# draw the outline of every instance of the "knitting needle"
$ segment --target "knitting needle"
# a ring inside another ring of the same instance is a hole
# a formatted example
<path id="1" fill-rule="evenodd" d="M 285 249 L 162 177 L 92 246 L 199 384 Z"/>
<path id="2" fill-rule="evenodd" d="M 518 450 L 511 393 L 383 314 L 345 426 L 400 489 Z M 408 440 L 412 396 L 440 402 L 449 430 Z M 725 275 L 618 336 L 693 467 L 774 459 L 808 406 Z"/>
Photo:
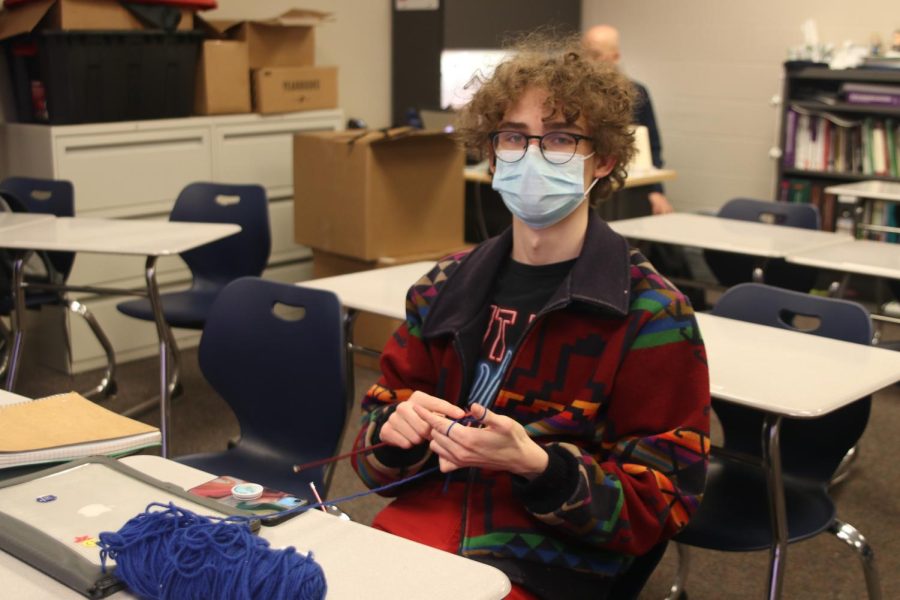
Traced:
<path id="1" fill-rule="evenodd" d="M 370 452 L 382 447 L 387 446 L 386 442 L 382 442 L 370 446 L 362 448 L 336 456 L 301 464 L 293 465 L 293 473 L 298 473 L 304 470 L 333 462 L 362 453 Z"/>
<path id="2" fill-rule="evenodd" d="M 323 502 L 323 501 L 318 492 L 314 482 L 310 481 L 309 485 L 317 501 L 320 505 L 320 509 L 324 512 L 328 512 Z"/>

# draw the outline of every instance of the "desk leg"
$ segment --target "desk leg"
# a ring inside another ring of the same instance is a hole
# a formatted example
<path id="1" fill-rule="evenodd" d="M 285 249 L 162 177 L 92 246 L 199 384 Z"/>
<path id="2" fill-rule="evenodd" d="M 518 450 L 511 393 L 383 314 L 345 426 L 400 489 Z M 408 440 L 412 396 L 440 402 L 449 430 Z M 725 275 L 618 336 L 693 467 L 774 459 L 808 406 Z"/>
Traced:
<path id="1" fill-rule="evenodd" d="M 145 276 L 149 298 L 157 329 L 159 343 L 160 365 L 160 416 L 161 450 L 162 457 L 168 458 L 170 453 L 169 434 L 171 418 L 170 413 L 170 405 L 171 399 L 169 387 L 168 365 L 169 353 L 169 330 L 164 318 L 156 275 L 157 256 L 147 256 L 145 268 Z"/>
<path id="2" fill-rule="evenodd" d="M 9 349 L 9 359 L 5 387 L 7 391 L 13 392 L 18 374 L 19 362 L 24 339 L 25 299 L 23 285 L 24 264 L 28 251 L 16 251 L 14 255 L 12 288 L 13 306 L 13 312 L 11 316 L 12 338 L 12 345 Z"/>
<path id="3" fill-rule="evenodd" d="M 781 598 L 788 542 L 788 531 L 785 499 L 782 475 L 780 444 L 780 431 L 783 418 L 779 415 L 767 414 L 763 423 L 762 436 L 763 458 L 768 479 L 767 483 L 773 539 L 773 544 L 770 550 L 770 564 L 768 600 L 775 600 Z"/>
<path id="4" fill-rule="evenodd" d="M 355 346 L 353 342 L 353 331 L 355 320 L 358 314 L 357 310 L 347 308 L 344 315 L 344 326 L 346 349 L 346 367 L 347 403 L 348 416 L 352 411 L 356 393 L 355 388 L 355 376 L 354 353 Z"/>

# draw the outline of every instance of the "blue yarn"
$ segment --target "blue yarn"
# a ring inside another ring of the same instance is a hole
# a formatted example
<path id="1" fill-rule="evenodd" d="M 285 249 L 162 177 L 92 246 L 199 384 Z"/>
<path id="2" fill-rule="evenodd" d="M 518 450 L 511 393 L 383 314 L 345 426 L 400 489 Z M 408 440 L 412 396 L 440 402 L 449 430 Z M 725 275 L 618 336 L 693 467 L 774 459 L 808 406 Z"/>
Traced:
<path id="1" fill-rule="evenodd" d="M 311 552 L 306 556 L 298 553 L 294 547 L 277 550 L 271 549 L 267 540 L 253 534 L 248 527 L 251 518 L 240 516 L 221 518 L 202 516 L 172 504 L 151 503 L 144 512 L 131 519 L 118 532 L 102 532 L 99 536 L 101 564 L 105 573 L 108 558 L 116 561 L 116 575 L 132 592 L 147 600 L 212 598 L 230 600 L 257 598 L 279 600 L 319 600 L 325 597 L 327 588 L 323 571 L 314 560 Z"/>

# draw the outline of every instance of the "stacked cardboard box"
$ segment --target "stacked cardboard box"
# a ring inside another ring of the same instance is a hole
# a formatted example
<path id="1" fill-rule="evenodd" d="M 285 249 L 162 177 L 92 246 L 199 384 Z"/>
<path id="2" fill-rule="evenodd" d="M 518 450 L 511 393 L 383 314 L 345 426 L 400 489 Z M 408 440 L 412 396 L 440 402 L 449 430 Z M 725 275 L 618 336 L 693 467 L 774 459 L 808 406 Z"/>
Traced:
<path id="1" fill-rule="evenodd" d="M 273 113 L 330 108 L 337 107 L 337 67 L 315 67 L 315 28 L 329 18 L 329 14 L 312 10 L 293 9 L 271 19 L 257 20 L 200 20 L 210 39 L 205 41 L 199 68 L 196 113 L 201 114 L 215 114 L 239 112 Z"/>

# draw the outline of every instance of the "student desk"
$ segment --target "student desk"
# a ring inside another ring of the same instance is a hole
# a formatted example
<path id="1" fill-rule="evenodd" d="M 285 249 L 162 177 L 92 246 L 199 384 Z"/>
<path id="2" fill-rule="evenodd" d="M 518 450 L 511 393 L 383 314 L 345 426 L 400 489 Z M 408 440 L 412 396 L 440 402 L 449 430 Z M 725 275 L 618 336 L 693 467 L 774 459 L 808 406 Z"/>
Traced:
<path id="1" fill-rule="evenodd" d="M 356 351 L 374 356 L 380 355 L 380 351 L 356 345 L 353 340 L 353 325 L 357 314 L 361 311 L 396 319 L 405 319 L 405 296 L 410 286 L 433 267 L 436 262 L 430 261 L 423 261 L 396 266 L 381 268 L 312 280 L 297 282 L 301 286 L 330 291 L 336 294 L 345 310 L 344 323 L 348 352 L 347 386 L 351 393 L 347 395 L 351 402 L 355 392 L 355 382 L 352 352 Z"/>
<path id="2" fill-rule="evenodd" d="M 760 223 L 721 218 L 716 216 L 687 213 L 671 213 L 609 222 L 609 226 L 618 233 L 627 238 L 743 254 L 769 259 L 784 258 L 795 253 L 840 243 L 849 240 L 849 236 L 835 233 L 791 227 L 783 227 Z"/>
<path id="3" fill-rule="evenodd" d="M 13 229 L 20 227 L 33 225 L 42 222 L 48 222 L 54 218 L 52 215 L 46 214 L 6 212 L 0 212 L 0 234 L 5 234 Z"/>
<path id="4" fill-rule="evenodd" d="M 900 353 L 888 350 L 699 313 L 697 319 L 706 346 L 710 372 L 711 392 L 714 397 L 762 411 L 765 415 L 763 432 L 765 465 L 769 473 L 769 497 L 771 510 L 775 517 L 773 525 L 775 544 L 770 552 L 769 598 L 780 598 L 787 550 L 787 523 L 779 447 L 779 437 L 783 417 L 814 418 L 827 414 L 900 380 Z"/>
<path id="5" fill-rule="evenodd" d="M 315 560 L 322 566 L 326 577 L 329 600 L 357 600 L 362 598 L 376 600 L 427 598 L 435 600 L 499 600 L 511 590 L 509 580 L 502 572 L 494 568 L 456 555 L 431 548 L 357 523 L 346 521 L 313 509 L 273 527 L 262 527 L 259 534 L 277 548 L 293 545 L 301 552 L 313 551 Z M 83 598 L 79 594 L 0 550 L 0 585 L 9 598 Z M 123 458 L 122 462 L 151 476 L 187 489 L 213 479 L 214 475 L 156 456 L 140 455 Z M 134 598 L 129 592 L 119 592 L 110 598 Z"/>
<path id="6" fill-rule="evenodd" d="M 850 274 L 858 274 L 887 279 L 900 279 L 900 245 L 896 244 L 871 240 L 860 240 L 850 239 L 837 244 L 814 248 L 790 254 L 786 258 L 787 262 L 837 271 L 844 273 L 840 289 L 842 294 Z"/>
<path id="7" fill-rule="evenodd" d="M 706 314 L 695 315 L 707 350 L 710 371 L 711 393 L 714 397 L 760 410 L 766 414 L 768 449 L 772 511 L 776 516 L 776 545 L 772 550 L 770 569 L 770 589 L 774 590 L 774 597 L 780 596 L 787 544 L 787 531 L 778 440 L 782 417 L 817 418 L 900 380 L 900 353 Z M 301 285 L 334 291 L 349 311 L 363 310 L 389 317 L 403 319 L 405 315 L 405 295 L 409 287 L 433 265 L 429 261 L 303 282 Z M 823 237 L 833 243 L 847 239 L 833 234 L 812 235 L 808 239 L 820 244 Z M 765 233 L 785 228 L 735 221 L 724 224 L 750 225 L 750 229 L 763 228 Z M 648 217 L 647 221 L 665 222 L 667 217 L 695 216 L 676 214 Z M 728 221 L 715 217 L 705 217 L 713 222 Z M 792 233 L 805 232 L 790 227 Z"/>
<path id="8" fill-rule="evenodd" d="M 856 198 L 867 198 L 896 201 L 900 201 L 900 182 L 893 182 L 881 180 L 866 180 L 849 183 L 830 186 L 824 189 L 825 193 L 843 196 L 848 196 Z"/>
<path id="9" fill-rule="evenodd" d="M 146 256 L 145 275 L 147 290 L 155 319 L 160 348 L 160 395 L 162 454 L 168 456 L 169 403 L 170 399 L 168 364 L 169 344 L 171 333 L 163 316 L 156 274 L 156 261 L 161 256 L 175 255 L 237 233 L 242 229 L 234 224 L 191 223 L 156 220 L 136 220 L 74 217 L 58 218 L 46 215 L 31 223 L 0 230 L 0 247 L 17 250 L 14 266 L 12 290 L 16 307 L 12 319 L 13 341 L 5 388 L 10 391 L 14 390 L 24 338 L 24 318 L 25 304 L 23 274 L 24 259 L 28 251 L 35 250 L 136 255 Z M 76 286 L 39 284 L 32 287 L 104 294 L 143 294 L 128 290 Z"/>

